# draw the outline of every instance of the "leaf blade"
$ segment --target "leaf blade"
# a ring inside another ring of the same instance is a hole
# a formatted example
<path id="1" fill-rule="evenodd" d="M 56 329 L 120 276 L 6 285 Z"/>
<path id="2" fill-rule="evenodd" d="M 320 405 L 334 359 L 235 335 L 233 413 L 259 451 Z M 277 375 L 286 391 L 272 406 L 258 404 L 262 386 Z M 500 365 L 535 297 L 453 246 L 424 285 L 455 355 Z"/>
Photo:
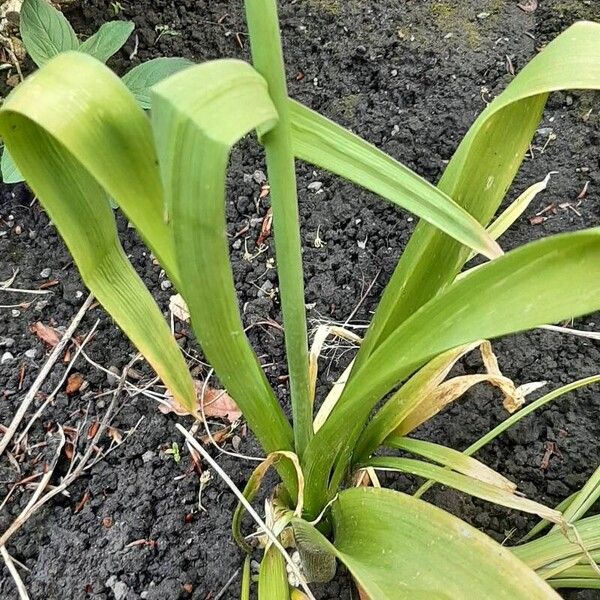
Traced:
<path id="1" fill-rule="evenodd" d="M 20 14 L 20 29 L 21 37 L 27 51 L 35 63 L 40 67 L 53 57 L 62 52 L 79 49 L 79 42 L 73 29 L 62 13 L 45 0 L 24 0 Z"/>
<path id="2" fill-rule="evenodd" d="M 133 31 L 135 26 L 133 22 L 119 21 L 110 21 L 102 24 L 96 33 L 80 44 L 79 50 L 94 57 L 104 63 L 118 51 L 127 41 Z"/>
<path id="3" fill-rule="evenodd" d="M 150 88 L 154 85 L 166 78 L 184 69 L 191 67 L 194 63 L 184 58 L 172 57 L 159 57 L 142 63 L 134 67 L 122 77 L 122 81 L 134 95 L 139 105 L 144 109 L 149 109 L 151 105 L 150 94 Z"/>
<path id="4" fill-rule="evenodd" d="M 342 492 L 331 508 L 335 534 L 334 546 L 315 529 L 304 523 L 300 524 L 315 543 L 338 557 L 347 567 L 371 600 L 424 600 L 434 598 L 462 598 L 466 589 L 472 598 L 520 599 L 537 598 L 559 598 L 548 585 L 507 550 L 480 532 L 445 511 L 404 494 L 381 488 L 353 488 Z"/>
<path id="5" fill-rule="evenodd" d="M 452 199 L 406 167 L 359 137 L 297 102 L 290 101 L 293 129 L 294 151 L 299 158 L 335 173 L 369 190 L 406 209 L 474 249 L 491 258 L 498 256 L 503 252 L 476 220 L 454 203 Z"/>

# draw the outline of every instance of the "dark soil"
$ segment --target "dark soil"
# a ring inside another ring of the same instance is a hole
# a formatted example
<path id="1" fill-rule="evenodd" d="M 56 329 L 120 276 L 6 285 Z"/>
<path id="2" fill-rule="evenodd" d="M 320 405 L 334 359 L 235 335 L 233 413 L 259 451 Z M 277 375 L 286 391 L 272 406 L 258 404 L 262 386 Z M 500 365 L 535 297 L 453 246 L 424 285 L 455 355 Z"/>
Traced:
<path id="1" fill-rule="evenodd" d="M 542 0 L 535 14 L 525 14 L 513 0 L 450 1 L 384 0 L 366 3 L 355 0 L 299 0 L 282 3 L 282 25 L 291 92 L 295 97 L 352 129 L 434 182 L 478 111 L 510 81 L 509 62 L 517 72 L 540 47 L 577 19 L 600 19 L 596 2 Z M 228 530 L 235 500 L 216 476 L 201 494 L 206 512 L 197 512 L 198 476 L 190 470 L 190 455 L 184 450 L 179 464 L 163 451 L 182 437 L 175 430 L 176 417 L 162 415 L 151 400 L 139 396 L 125 399 L 113 425 L 125 433 L 143 418 L 134 435 L 69 488 L 69 496 L 57 496 L 10 540 L 8 550 L 31 570 L 22 574 L 32 599 L 156 599 L 238 597 L 241 556 Z M 372 281 L 377 281 L 352 320 L 358 323 L 367 321 L 414 226 L 413 217 L 326 173 L 298 165 L 307 297 L 311 321 L 347 319 Z M 0 308 L 0 354 L 9 351 L 15 358 L 0 366 L 0 422 L 8 424 L 48 352 L 28 327 L 36 320 L 66 328 L 87 295 L 62 243 L 40 207 L 23 185 L 3 186 L 0 202 L 0 281 L 19 269 L 14 287 L 36 288 L 46 280 L 57 280 L 51 295 L 39 297 L 2 293 L 2 305 L 34 300 L 27 308 Z M 560 172 L 503 240 L 506 249 L 550 234 L 597 225 L 600 214 L 599 125 L 596 98 L 589 93 L 554 94 L 534 144 L 535 159 L 526 162 L 506 201 L 551 171 Z M 581 486 L 600 462 L 600 397 L 596 386 L 571 395 L 526 420 L 478 455 L 518 484 L 528 496 L 553 506 Z M 131 61 L 134 39 L 110 63 L 120 74 L 143 59 L 179 55 L 198 61 L 228 56 L 249 57 L 241 2 L 208 1 L 122 0 L 119 17 L 135 20 L 139 51 Z M 267 281 L 276 286 L 275 272 L 266 268 L 270 250 L 250 262 L 243 260 L 244 241 L 252 253 L 269 200 L 257 202 L 260 186 L 252 175 L 265 168 L 258 144 L 248 139 L 235 150 L 231 161 L 228 208 L 232 235 L 250 223 L 250 231 L 231 244 L 240 300 L 248 324 L 280 319 L 278 301 L 258 290 Z M 494 343 L 502 370 L 519 383 L 547 380 L 547 390 L 599 371 L 600 343 L 538 330 Z M 0 477 L 6 492 L 14 482 L 39 471 L 36 447 L 55 426 L 84 426 L 103 415 L 110 397 L 97 394 L 114 388 L 114 380 L 80 359 L 75 368 L 90 383 L 86 390 L 69 397 L 62 391 L 31 431 L 16 463 L 3 460 Z M 419 431 L 423 437 L 461 450 L 505 417 L 499 395 L 481 386 Z M 536 520 L 438 487 L 427 498 L 497 538 L 517 540 Z M 86 352 L 101 366 L 123 368 L 134 350 L 99 307 L 91 309 L 78 330 L 82 338 L 99 318 L 99 327 Z M 276 328 L 258 324 L 249 335 L 284 403 L 287 395 L 282 337 Z M 126 251 L 166 312 L 170 294 L 156 265 L 123 220 L 119 221 Z M 109 0 L 83 0 L 68 11 L 77 31 L 86 36 L 115 14 Z M 565 208 L 538 226 L 527 219 L 549 204 L 574 201 L 588 180 L 589 192 L 577 214 Z M 4 531 L 26 504 L 32 492 L 20 486 L 0 514 L 0 531 Z M 218 461 L 241 487 L 253 464 L 224 455 Z M 321 394 L 348 360 L 348 354 L 331 354 L 319 380 Z M 342 576 L 319 592 L 323 598 L 352 598 L 349 582 Z M 13 582 L 3 566 L 0 597 L 16 598 Z M 555 441 L 560 454 L 552 456 L 545 472 L 540 467 L 546 441 Z M 178 325 L 182 345 L 195 357 L 199 357 L 188 328 Z M 66 366 L 60 361 L 42 389 L 48 394 L 59 381 Z M 241 432 L 240 453 L 260 452 L 251 436 Z M 575 322 L 581 329 L 598 329 L 599 314 Z M 477 358 L 468 358 L 459 370 L 474 372 L 481 367 Z M 160 25 L 168 25 L 175 34 L 156 37 Z M 397 477 L 394 485 L 406 489 L 414 483 Z M 307 188 L 316 180 L 323 184 L 319 194 Z M 541 154 L 551 129 L 557 136 Z M 53 482 L 68 468 L 63 458 Z M 77 513 L 76 506 L 87 493 L 91 497 Z M 326 245 L 315 248 L 317 232 Z M 218 595 L 232 577 L 228 590 Z"/>

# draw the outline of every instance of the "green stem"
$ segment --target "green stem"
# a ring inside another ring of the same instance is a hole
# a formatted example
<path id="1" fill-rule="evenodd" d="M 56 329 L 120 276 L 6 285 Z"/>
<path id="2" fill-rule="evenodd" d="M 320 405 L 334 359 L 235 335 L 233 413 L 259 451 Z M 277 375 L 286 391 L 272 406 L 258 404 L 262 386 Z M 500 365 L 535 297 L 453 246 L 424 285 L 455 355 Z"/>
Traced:
<path id="1" fill-rule="evenodd" d="M 267 82 L 271 98 L 279 115 L 278 125 L 262 138 L 265 149 L 272 204 L 275 247 L 278 266 L 279 286 L 284 324 L 285 342 L 290 382 L 291 403 L 293 416 L 296 453 L 301 457 L 313 434 L 312 421 L 313 407 L 309 392 L 308 359 L 308 338 L 307 334 L 301 249 L 295 167 L 285 72 L 278 21 L 276 0 L 246 0 L 245 4 L 254 66 Z"/>

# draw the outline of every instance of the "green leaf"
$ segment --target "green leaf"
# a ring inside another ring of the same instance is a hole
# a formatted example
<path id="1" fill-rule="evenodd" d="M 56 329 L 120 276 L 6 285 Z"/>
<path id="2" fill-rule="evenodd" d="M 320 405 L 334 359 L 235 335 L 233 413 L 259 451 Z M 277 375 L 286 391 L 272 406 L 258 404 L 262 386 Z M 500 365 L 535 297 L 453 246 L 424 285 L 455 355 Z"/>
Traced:
<path id="1" fill-rule="evenodd" d="M 2 181 L 7 184 L 13 184 L 22 182 L 24 179 L 8 150 L 5 146 L 4 148 L 0 162 L 0 168 L 2 175 Z"/>
<path id="2" fill-rule="evenodd" d="M 293 127 L 294 152 L 300 158 L 343 177 L 377 194 L 420 217 L 464 244 L 491 258 L 502 254 L 499 246 L 478 222 L 447 195 L 400 163 L 364 140 L 317 113 L 294 101 L 290 101 Z"/>
<path id="3" fill-rule="evenodd" d="M 79 50 L 88 54 L 103 62 L 105 62 L 119 50 L 127 41 L 133 31 L 135 26 L 133 22 L 119 21 L 112 21 L 103 24 L 97 32 L 81 43 Z"/>
<path id="4" fill-rule="evenodd" d="M 422 501 L 400 493 L 380 488 L 354 488 L 341 492 L 332 506 L 332 517 L 335 533 L 334 546 L 307 522 L 294 521 L 294 527 L 303 528 L 306 537 L 311 536 L 313 543 L 331 552 L 343 562 L 371 600 L 424 600 L 448 598 L 493 598 L 497 600 L 523 600 L 559 598 L 545 582 L 512 555 L 510 551 L 456 517 Z"/>
<path id="5" fill-rule="evenodd" d="M 385 456 L 371 458 L 360 466 L 367 467 L 372 467 L 378 470 L 387 470 L 403 472 L 433 480 L 468 494 L 499 505 L 537 515 L 555 523 L 562 523 L 561 514 L 555 510 L 523 497 L 515 494 L 515 489 L 508 489 L 504 486 L 492 484 L 431 464 L 419 460 Z"/>
<path id="6" fill-rule="evenodd" d="M 600 550 L 600 514 L 580 520 L 576 525 L 577 537 L 572 529 L 567 530 L 567 535 L 561 530 L 553 531 L 538 539 L 511 549 L 515 555 L 532 569 L 543 569 L 557 562 L 574 557 L 585 558 L 584 549 L 591 554 Z"/>
<path id="7" fill-rule="evenodd" d="M 289 589 L 284 559 L 280 553 L 274 546 L 270 546 L 266 551 L 260 566 L 258 588 L 258 600 L 289 600 Z"/>
<path id="8" fill-rule="evenodd" d="M 20 169 L 67 245 L 86 285 L 152 366 L 180 404 L 193 413 L 196 409 L 196 399 L 193 383 L 182 355 L 157 305 L 126 257 L 118 240 L 116 224 L 108 199 L 110 193 L 146 238 L 156 242 L 152 247 L 157 255 L 169 262 L 170 240 L 163 219 L 163 207 L 159 174 L 148 120 L 131 95 L 117 77 L 99 61 L 82 53 L 61 53 L 13 91 L 0 110 L 0 133 Z"/>
<path id="9" fill-rule="evenodd" d="M 20 29 L 21 37 L 27 51 L 35 63 L 40 66 L 59 53 L 79 49 L 79 42 L 73 29 L 64 15 L 45 0 L 24 0 L 20 14 Z"/>
<path id="10" fill-rule="evenodd" d="M 271 130 L 260 130 L 265 151 L 273 221 L 273 235 L 278 271 L 278 284 L 285 335 L 284 339 L 289 378 L 290 400 L 292 411 L 295 450 L 301 459 L 313 432 L 313 401 L 310 395 L 307 330 L 301 240 L 294 152 L 293 148 L 290 109 L 277 10 L 278 0 L 253 0 L 245 3 L 254 68 L 264 77 L 268 87 L 269 94 L 279 118 Z"/>
<path id="11" fill-rule="evenodd" d="M 148 61 L 136 66 L 123 76 L 122 81 L 134 95 L 142 108 L 146 109 L 150 109 L 150 88 L 157 83 L 170 76 L 180 71 L 188 68 L 194 65 L 194 63 L 184 58 L 172 57 L 160 57 Z"/>
<path id="12" fill-rule="evenodd" d="M 467 456 L 460 452 L 444 446 L 422 440 L 397 436 L 389 436 L 384 443 L 386 447 L 403 450 L 410 453 L 419 455 L 450 468 L 455 471 L 469 477 L 512 492 L 516 490 L 516 485 L 495 471 L 479 461 Z"/>
<path id="13" fill-rule="evenodd" d="M 189 309 L 193 328 L 206 356 L 224 386 L 235 400 L 267 453 L 292 449 L 293 437 L 291 428 L 246 337 L 240 315 L 229 254 L 225 210 L 225 185 L 230 149 L 237 140 L 259 125 L 271 126 L 277 119 L 277 114 L 269 97 L 265 82 L 247 63 L 235 60 L 220 60 L 205 63 L 176 74 L 153 87 L 151 114 L 164 187 L 167 212 L 172 228 L 177 261 L 181 271 L 182 292 Z M 296 488 L 295 473 L 287 467 L 286 485 L 292 494 Z"/>
<path id="14" fill-rule="evenodd" d="M 582 22 L 572 26 L 547 46 L 515 77 L 503 93 L 490 103 L 470 129 L 446 169 L 437 187 L 472 215 L 483 225 L 487 225 L 499 207 L 521 164 L 537 127 L 549 92 L 567 89 L 600 89 L 600 23 Z M 452 283 L 470 254 L 469 249 L 423 221 L 416 228 L 386 289 L 355 363 L 356 374 L 375 347 L 382 343 L 400 324 L 440 291 Z"/>
<path id="15" fill-rule="evenodd" d="M 543 324 L 586 314 L 600 308 L 600 228 L 573 233 L 562 234 L 525 245 L 475 270 L 439 294 L 393 331 L 349 382 L 329 418 L 313 439 L 306 462 L 307 495 L 306 506 L 318 511 L 318 502 L 322 506 L 327 500 L 325 473 L 332 454 L 342 453 L 331 488 L 337 485 L 347 471 L 352 449 L 371 410 L 392 389 L 431 358 L 448 350 L 479 339 L 490 339 Z M 320 494 L 320 501 L 316 502 L 314 494 Z M 352 431 L 348 427 L 348 423 L 353 423 Z"/>
<path id="16" fill-rule="evenodd" d="M 547 404 L 574 390 L 600 382 L 600 375 L 595 375 L 575 381 L 554 390 L 544 395 L 510 416 L 463 451 L 463 455 L 471 456 L 490 443 L 504 432 L 526 417 Z M 433 482 L 428 482 L 421 487 L 417 493 L 420 497 L 431 486 Z M 556 509 L 562 511 L 565 506 L 562 502 Z"/>

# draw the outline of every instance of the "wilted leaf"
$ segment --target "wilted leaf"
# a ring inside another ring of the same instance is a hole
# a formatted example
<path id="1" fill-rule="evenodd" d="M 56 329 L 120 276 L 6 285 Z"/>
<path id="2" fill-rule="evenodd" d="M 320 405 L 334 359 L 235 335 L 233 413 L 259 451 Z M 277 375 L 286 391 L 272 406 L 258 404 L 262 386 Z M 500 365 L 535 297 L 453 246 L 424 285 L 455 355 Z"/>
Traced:
<path id="1" fill-rule="evenodd" d="M 528 0 L 525 2 L 519 3 L 518 6 L 520 9 L 527 13 L 533 13 L 538 7 L 538 0 Z"/>
<path id="2" fill-rule="evenodd" d="M 29 329 L 41 340 L 48 345 L 52 347 L 56 346 L 59 342 L 61 337 L 57 330 L 51 327 L 47 326 L 40 322 L 35 322 Z"/>
<path id="3" fill-rule="evenodd" d="M 203 410 L 205 417 L 212 417 L 221 418 L 232 423 L 241 417 L 242 413 L 233 399 L 229 396 L 225 390 L 217 389 L 205 386 L 203 382 L 195 381 L 198 409 L 200 415 Z M 174 413 L 181 416 L 189 414 L 189 411 L 185 411 L 176 401 L 172 396 L 168 395 L 166 400 L 160 403 L 158 408 L 164 414 Z"/>
<path id="4" fill-rule="evenodd" d="M 171 296 L 169 300 L 169 309 L 172 314 L 179 319 L 185 322 L 189 322 L 190 318 L 189 310 L 185 301 L 180 294 L 176 294 Z"/>
<path id="5" fill-rule="evenodd" d="M 223 390 L 206 387 L 202 398 L 202 389 L 200 389 L 200 399 L 203 405 L 204 414 L 207 416 L 222 418 L 231 423 L 239 419 L 243 415 L 234 400 Z"/>

